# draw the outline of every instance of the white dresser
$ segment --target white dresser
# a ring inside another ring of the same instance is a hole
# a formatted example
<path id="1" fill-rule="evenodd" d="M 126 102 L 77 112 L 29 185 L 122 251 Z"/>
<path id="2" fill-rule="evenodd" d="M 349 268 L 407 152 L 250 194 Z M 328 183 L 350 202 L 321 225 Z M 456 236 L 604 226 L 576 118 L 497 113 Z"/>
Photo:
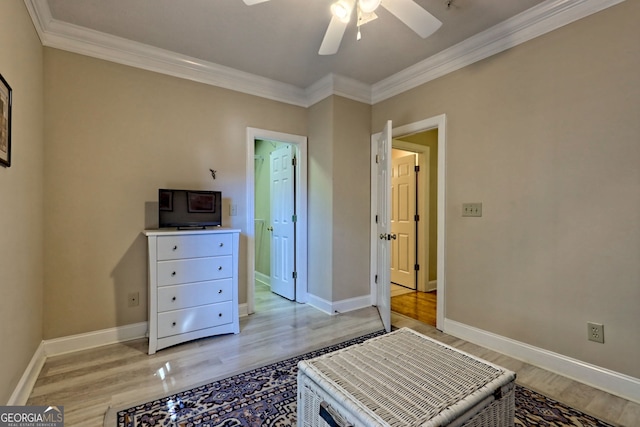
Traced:
<path id="1" fill-rule="evenodd" d="M 149 354 L 154 354 L 157 350 L 187 341 L 213 335 L 239 332 L 238 295 L 238 260 L 239 230 L 221 228 L 202 230 L 144 230 L 148 240 L 149 324 Z"/>

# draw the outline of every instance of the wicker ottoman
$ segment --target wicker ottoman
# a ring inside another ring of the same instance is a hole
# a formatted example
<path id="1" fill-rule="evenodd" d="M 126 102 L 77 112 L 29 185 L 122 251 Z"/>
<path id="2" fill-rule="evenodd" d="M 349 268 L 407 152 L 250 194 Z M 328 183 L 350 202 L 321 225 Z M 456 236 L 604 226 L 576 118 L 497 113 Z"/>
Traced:
<path id="1" fill-rule="evenodd" d="M 515 373 L 443 344 L 407 328 L 403 328 L 359 344 L 309 360 L 298 362 L 298 427 L 355 426 L 481 426 L 493 427 L 514 425 L 514 387 Z"/>

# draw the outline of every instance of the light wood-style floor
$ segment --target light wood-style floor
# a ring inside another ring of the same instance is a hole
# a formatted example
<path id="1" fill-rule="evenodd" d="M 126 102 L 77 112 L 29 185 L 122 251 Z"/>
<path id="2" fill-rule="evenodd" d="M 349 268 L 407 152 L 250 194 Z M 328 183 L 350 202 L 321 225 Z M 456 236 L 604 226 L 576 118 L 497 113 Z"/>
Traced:
<path id="1" fill-rule="evenodd" d="M 146 354 L 147 344 L 146 338 L 48 358 L 42 370 L 29 400 L 28 405 L 63 405 L 65 410 L 65 426 L 102 426 L 115 427 L 115 408 L 130 406 L 269 363 L 381 329 L 381 323 L 375 307 L 329 316 L 309 306 L 290 302 L 262 289 L 256 297 L 256 314 L 241 319 L 241 333 L 204 339 L 162 350 L 151 356 Z M 518 382 L 606 421 L 625 426 L 638 426 L 640 422 L 640 405 L 622 399 L 497 353 L 441 333 L 431 326 L 399 314 L 391 313 L 394 327 L 409 327 L 434 338 L 517 372 Z"/>

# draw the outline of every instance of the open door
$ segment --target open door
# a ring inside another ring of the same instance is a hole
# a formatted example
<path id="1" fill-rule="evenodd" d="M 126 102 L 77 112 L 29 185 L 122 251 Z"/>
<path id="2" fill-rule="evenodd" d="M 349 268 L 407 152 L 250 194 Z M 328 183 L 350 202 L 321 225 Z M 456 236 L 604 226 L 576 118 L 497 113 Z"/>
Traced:
<path id="1" fill-rule="evenodd" d="M 391 332 L 390 285 L 390 264 L 391 260 L 390 247 L 390 240 L 396 236 L 391 234 L 391 200 L 390 196 L 391 182 L 390 174 L 391 160 L 391 139 L 392 123 L 389 119 L 378 139 L 376 160 L 377 166 L 377 234 L 378 238 L 376 247 L 377 261 L 377 287 L 376 304 L 386 332 Z"/>
<path id="2" fill-rule="evenodd" d="M 416 154 L 411 154 L 392 159 L 391 188 L 391 233 L 398 237 L 391 240 L 391 282 L 416 291 L 417 262 L 416 257 L 417 247 L 416 243 L 417 219 L 416 200 Z"/>
<path id="3" fill-rule="evenodd" d="M 271 218 L 272 224 L 270 228 L 271 234 L 271 262 L 270 266 L 271 274 L 271 291 L 290 300 L 296 300 L 295 271 L 295 174 L 294 147 L 290 144 L 286 144 L 270 153 L 271 181 Z"/>

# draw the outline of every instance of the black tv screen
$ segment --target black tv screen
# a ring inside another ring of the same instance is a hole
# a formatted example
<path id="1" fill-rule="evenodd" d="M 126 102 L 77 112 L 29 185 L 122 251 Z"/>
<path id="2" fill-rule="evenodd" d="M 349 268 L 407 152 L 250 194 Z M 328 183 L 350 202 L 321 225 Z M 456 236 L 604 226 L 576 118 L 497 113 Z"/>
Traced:
<path id="1" fill-rule="evenodd" d="M 184 190 L 168 189 L 159 189 L 158 195 L 159 207 L 159 228 L 166 228 L 172 227 L 183 228 L 200 228 L 210 226 L 221 226 L 221 214 L 222 196 L 220 191 L 213 191 Z"/>

